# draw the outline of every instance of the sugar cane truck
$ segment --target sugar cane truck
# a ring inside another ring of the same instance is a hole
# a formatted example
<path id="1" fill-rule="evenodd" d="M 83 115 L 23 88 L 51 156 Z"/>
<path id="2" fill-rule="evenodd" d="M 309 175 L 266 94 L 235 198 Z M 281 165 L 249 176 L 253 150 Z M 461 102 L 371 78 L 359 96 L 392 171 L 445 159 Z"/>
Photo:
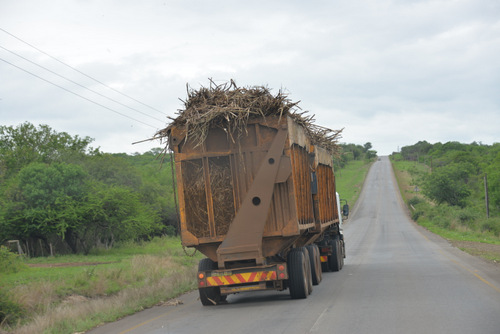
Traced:
<path id="1" fill-rule="evenodd" d="M 166 139 L 168 148 L 173 151 L 178 195 L 181 239 L 184 246 L 193 247 L 207 257 L 200 261 L 197 277 L 200 298 L 202 305 L 216 305 L 224 302 L 229 294 L 261 290 L 289 290 L 292 299 L 307 298 L 313 287 L 322 281 L 322 271 L 338 271 L 342 269 L 345 255 L 345 245 L 342 229 L 342 217 L 333 168 L 332 154 L 339 149 L 336 143 L 342 130 L 333 131 L 313 124 L 313 118 L 298 112 L 297 103 L 292 103 L 281 91 L 274 97 L 266 87 L 239 88 L 233 81 L 218 86 L 212 81 L 209 88 L 189 89 L 185 107 L 167 127 L 156 134 Z"/>

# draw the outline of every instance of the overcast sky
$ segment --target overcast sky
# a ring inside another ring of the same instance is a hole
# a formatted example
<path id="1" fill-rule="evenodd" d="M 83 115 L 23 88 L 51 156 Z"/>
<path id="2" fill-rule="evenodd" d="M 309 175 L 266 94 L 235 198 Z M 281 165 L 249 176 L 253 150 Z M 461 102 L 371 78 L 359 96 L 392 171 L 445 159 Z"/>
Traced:
<path id="1" fill-rule="evenodd" d="M 416 1 L 333 1 L 167 1 L 0 0 L 0 71 L 0 125 L 16 126 L 24 122 L 48 125 L 56 131 L 95 138 L 93 145 L 105 152 L 141 153 L 161 145 L 157 142 L 132 145 L 131 143 L 152 137 L 157 130 L 166 127 L 168 116 L 174 116 L 186 97 L 186 83 L 195 89 L 209 85 L 208 77 L 221 84 L 233 78 L 239 86 L 265 85 L 275 93 L 281 89 L 287 91 L 292 102 L 300 100 L 301 108 L 315 114 L 317 124 L 334 129 L 345 128 L 341 142 L 360 144 L 371 142 L 378 155 L 386 155 L 424 139 L 432 143 L 452 141 L 492 143 L 500 141 L 500 0 Z M 48 54 L 140 102 L 136 102 L 105 87 L 53 59 Z M 76 85 L 59 76 L 69 77 Z M 41 53 L 26 43 L 46 52 Z M 63 88 L 56 87 L 38 76 Z"/>

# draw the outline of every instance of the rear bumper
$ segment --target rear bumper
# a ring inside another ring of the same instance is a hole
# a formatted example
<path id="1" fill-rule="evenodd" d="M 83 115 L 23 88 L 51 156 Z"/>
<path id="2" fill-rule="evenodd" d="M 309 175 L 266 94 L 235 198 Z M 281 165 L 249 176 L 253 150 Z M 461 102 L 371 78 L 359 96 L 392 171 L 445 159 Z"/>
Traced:
<path id="1" fill-rule="evenodd" d="M 278 289 L 283 285 L 274 283 L 288 279 L 287 264 L 283 263 L 261 266 L 226 270 L 222 269 L 209 271 L 202 271 L 198 272 L 198 288 L 220 287 L 222 294 L 227 294 L 246 291 L 264 290 L 273 289 Z"/>

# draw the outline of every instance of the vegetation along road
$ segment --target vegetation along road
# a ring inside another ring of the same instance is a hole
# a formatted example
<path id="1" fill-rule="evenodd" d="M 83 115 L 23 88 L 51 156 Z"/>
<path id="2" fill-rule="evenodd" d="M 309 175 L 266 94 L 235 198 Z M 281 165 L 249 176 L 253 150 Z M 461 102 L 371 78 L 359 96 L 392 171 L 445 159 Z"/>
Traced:
<path id="1" fill-rule="evenodd" d="M 228 304 L 205 308 L 197 301 L 198 293 L 194 292 L 181 296 L 173 305 L 158 306 L 96 329 L 88 333 L 192 333 L 196 332 L 213 333 L 313 333 L 317 332 L 340 333 L 498 333 L 500 328 L 500 272 L 495 265 L 469 255 L 453 247 L 445 240 L 414 224 L 408 217 L 399 194 L 388 157 L 383 157 L 371 167 L 358 202 L 344 228 L 347 250 L 347 255 L 344 270 L 334 273 L 324 273 L 322 283 L 315 287 L 310 297 L 303 300 L 291 300 L 288 292 L 268 292 L 232 295 L 228 297 Z"/>

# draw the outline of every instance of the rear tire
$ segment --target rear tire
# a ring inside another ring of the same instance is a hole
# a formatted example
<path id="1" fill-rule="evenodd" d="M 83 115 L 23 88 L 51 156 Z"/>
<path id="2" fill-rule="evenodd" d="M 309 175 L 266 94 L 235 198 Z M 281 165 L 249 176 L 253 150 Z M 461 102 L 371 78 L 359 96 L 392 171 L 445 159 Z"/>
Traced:
<path id="1" fill-rule="evenodd" d="M 305 247 L 301 247 L 303 252 L 304 252 L 307 270 L 306 271 L 306 275 L 308 290 L 308 295 L 312 293 L 313 288 L 312 277 L 312 265 L 311 263 L 308 249 Z"/>
<path id="2" fill-rule="evenodd" d="M 322 279 L 322 266 L 319 253 L 319 249 L 317 245 L 313 244 L 306 246 L 307 249 L 309 253 L 309 257 L 311 265 L 311 270 L 312 284 L 315 285 L 319 285 Z"/>
<path id="3" fill-rule="evenodd" d="M 308 283 L 307 270 L 307 261 L 306 254 L 302 248 L 293 248 L 289 253 L 287 257 L 288 270 L 289 278 L 289 286 L 290 294 L 292 299 L 303 299 L 308 297 L 309 291 Z"/>
<path id="4" fill-rule="evenodd" d="M 340 262 L 340 255 L 339 240 L 337 239 L 333 239 L 329 242 L 332 247 L 332 253 L 328 258 L 328 265 L 331 271 L 336 272 L 340 270 L 341 269 Z"/>
<path id="5" fill-rule="evenodd" d="M 207 306 L 211 306 L 219 304 L 223 299 L 221 295 L 219 287 L 209 287 L 205 288 L 199 288 L 199 294 L 202 305 Z M 218 269 L 217 263 L 208 258 L 205 258 L 199 261 L 198 271 L 208 271 Z"/>
<path id="6" fill-rule="evenodd" d="M 342 249 L 343 257 L 345 260 L 346 256 L 345 243 L 343 239 L 342 240 Z"/>
<path id="7" fill-rule="evenodd" d="M 339 270 L 341 270 L 343 268 L 345 255 L 344 246 L 343 240 L 339 240 L 338 244 L 339 246 L 339 263 L 340 265 Z"/>

